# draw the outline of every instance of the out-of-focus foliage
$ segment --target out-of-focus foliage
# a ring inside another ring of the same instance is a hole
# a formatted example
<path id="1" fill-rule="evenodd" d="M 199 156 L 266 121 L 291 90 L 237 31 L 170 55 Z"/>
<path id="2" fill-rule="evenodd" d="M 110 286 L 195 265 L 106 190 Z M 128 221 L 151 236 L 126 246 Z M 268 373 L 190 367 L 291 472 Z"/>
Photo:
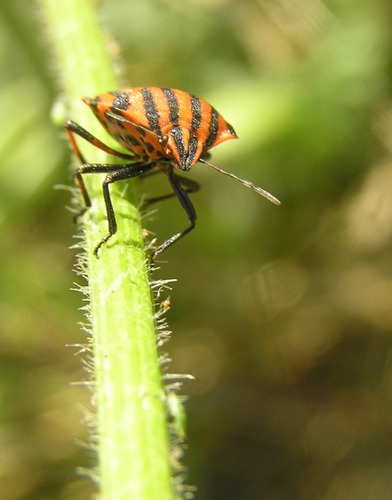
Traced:
<path id="1" fill-rule="evenodd" d="M 124 86 L 159 85 L 183 88 L 210 101 L 234 126 L 240 138 L 214 150 L 213 162 L 263 186 L 281 199 L 283 205 L 277 208 L 236 183 L 199 164 L 189 175 L 204 186 L 193 198 L 199 216 L 196 230 L 162 256 L 167 262 L 156 276 L 179 279 L 171 294 L 170 324 L 174 333 L 168 348 L 172 360 L 171 371 L 195 374 L 197 381 L 186 384 L 189 444 L 189 482 L 198 485 L 200 499 L 384 499 L 392 497 L 392 389 L 392 197 L 391 7 L 389 0 L 144 0 L 102 0 L 101 12 L 114 60 L 121 60 L 120 74 Z M 88 405 L 89 394 L 71 383 L 84 379 L 80 360 L 66 344 L 84 343 L 84 333 L 79 331 L 81 296 L 68 290 L 77 279 L 71 272 L 74 256 L 67 248 L 73 243 L 71 217 L 64 208 L 70 197 L 52 186 L 70 183 L 69 154 L 60 129 L 50 120 L 63 121 L 61 106 L 53 107 L 61 95 L 40 15 L 33 1 L 0 1 L 1 132 L 0 137 L 0 375 L 0 490 L 6 499 L 88 498 L 92 487 L 74 473 L 77 466 L 88 467 L 89 456 L 74 440 L 87 440 L 80 405 Z M 146 224 L 161 241 L 185 225 L 186 217 L 174 199 L 164 203 Z M 146 193 L 167 191 L 163 178 L 142 183 Z"/>

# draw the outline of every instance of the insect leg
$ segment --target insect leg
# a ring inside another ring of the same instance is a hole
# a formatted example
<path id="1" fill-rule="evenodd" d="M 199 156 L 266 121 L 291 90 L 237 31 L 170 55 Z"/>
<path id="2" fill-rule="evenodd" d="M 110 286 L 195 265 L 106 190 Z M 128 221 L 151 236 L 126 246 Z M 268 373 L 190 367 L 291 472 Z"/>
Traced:
<path id="1" fill-rule="evenodd" d="M 103 193 L 106 209 L 108 221 L 108 234 L 99 242 L 94 251 L 94 255 L 97 256 L 100 249 L 117 231 L 117 223 L 109 189 L 109 185 L 115 182 L 143 175 L 151 169 L 155 167 L 155 164 L 147 165 L 144 163 L 138 163 L 140 164 L 110 165 L 115 168 L 111 168 L 110 172 L 106 177 L 102 185 Z M 94 173 L 94 170 L 90 171 Z"/>
<path id="2" fill-rule="evenodd" d="M 176 178 L 184 189 L 185 193 L 192 193 L 196 192 L 200 189 L 200 185 L 195 181 L 191 179 L 176 175 L 173 171 L 172 175 L 176 177 Z M 143 206 L 145 207 L 153 203 L 172 198 L 172 197 L 177 196 L 175 192 L 152 198 L 144 199 Z M 157 170 L 146 175 L 146 177 L 161 172 Z"/>
<path id="3" fill-rule="evenodd" d="M 194 228 L 196 223 L 196 212 L 193 205 L 190 200 L 186 192 L 181 185 L 181 181 L 178 179 L 183 179 L 173 173 L 173 171 L 169 171 L 168 176 L 169 181 L 173 189 L 175 195 L 178 199 L 181 205 L 184 209 L 187 214 L 188 218 L 190 222 L 190 225 L 180 232 L 174 235 L 158 247 L 153 254 L 152 257 L 153 260 L 161 253 L 177 241 L 184 236 Z"/>
<path id="4" fill-rule="evenodd" d="M 80 189 L 84 202 L 85 206 L 75 217 L 77 220 L 91 205 L 91 200 L 86 188 L 83 178 L 83 175 L 87 173 L 105 173 L 119 170 L 123 165 L 115 164 L 95 164 L 85 163 L 76 170 L 75 175 L 75 179 L 77 184 Z"/>
<path id="5" fill-rule="evenodd" d="M 91 134 L 85 129 L 78 124 L 72 121 L 68 120 L 64 124 L 71 146 L 73 150 L 80 160 L 82 164 L 85 164 L 86 162 L 77 144 L 74 136 L 75 134 L 81 137 L 91 144 L 100 149 L 111 155 L 119 157 L 127 160 L 134 159 L 135 156 L 128 154 L 122 153 L 115 150 L 106 145 L 98 139 Z"/>

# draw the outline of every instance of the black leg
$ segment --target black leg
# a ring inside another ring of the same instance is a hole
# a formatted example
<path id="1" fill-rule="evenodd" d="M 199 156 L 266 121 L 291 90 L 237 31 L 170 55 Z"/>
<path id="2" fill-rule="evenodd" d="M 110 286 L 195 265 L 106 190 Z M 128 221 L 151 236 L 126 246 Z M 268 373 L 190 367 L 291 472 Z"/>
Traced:
<path id="1" fill-rule="evenodd" d="M 105 179 L 102 186 L 108 221 L 108 234 L 99 242 L 94 251 L 94 255 L 97 256 L 100 249 L 117 231 L 117 223 L 109 189 L 109 185 L 115 182 L 143 175 L 156 166 L 153 164 L 149 165 L 141 164 L 131 164 L 129 165 L 117 165 L 118 169 L 112 168 L 116 165 L 90 165 L 90 167 L 100 167 L 102 172 L 103 171 L 101 167 L 107 168 L 110 172 Z M 90 170 L 89 173 L 96 172 L 99 170 Z M 87 167 L 84 172 L 87 173 Z"/>
<path id="2" fill-rule="evenodd" d="M 178 199 L 181 205 L 184 209 L 187 215 L 190 222 L 190 225 L 182 231 L 174 235 L 158 247 L 154 252 L 152 256 L 153 260 L 161 253 L 177 241 L 188 233 L 195 227 L 196 221 L 196 212 L 193 205 L 190 200 L 185 190 L 182 188 L 180 179 L 184 178 L 177 176 L 172 170 L 167 173 L 170 184 L 171 184 L 175 195 Z"/>
<path id="3" fill-rule="evenodd" d="M 112 149 L 108 146 L 103 143 L 98 139 L 91 134 L 85 129 L 76 123 L 72 121 L 68 120 L 64 125 L 67 134 L 72 148 L 82 164 L 85 164 L 86 162 L 75 140 L 74 134 L 78 135 L 91 144 L 100 149 L 111 155 L 128 160 L 134 159 L 138 160 L 138 158 L 133 155 L 122 153 Z"/>
<path id="4" fill-rule="evenodd" d="M 191 179 L 179 176 L 173 172 L 172 175 L 176 177 L 176 178 L 184 189 L 185 193 L 193 193 L 199 191 L 200 185 L 195 181 Z M 145 199 L 143 203 L 143 207 L 147 207 L 148 205 L 174 197 L 177 194 L 174 192 L 168 194 L 152 198 Z M 157 170 L 145 175 L 147 176 L 156 174 L 161 172 Z"/>
<path id="5" fill-rule="evenodd" d="M 75 179 L 81 192 L 84 201 L 85 207 L 78 212 L 75 217 L 75 220 L 78 220 L 81 215 L 91 206 L 91 200 L 86 188 L 83 178 L 83 174 L 96 173 L 104 173 L 116 171 L 120 170 L 124 168 L 129 168 L 138 172 L 136 175 L 142 175 L 142 169 L 147 171 L 153 167 L 147 168 L 145 162 L 140 162 L 133 164 L 105 164 L 85 163 L 78 168 L 75 173 Z"/>

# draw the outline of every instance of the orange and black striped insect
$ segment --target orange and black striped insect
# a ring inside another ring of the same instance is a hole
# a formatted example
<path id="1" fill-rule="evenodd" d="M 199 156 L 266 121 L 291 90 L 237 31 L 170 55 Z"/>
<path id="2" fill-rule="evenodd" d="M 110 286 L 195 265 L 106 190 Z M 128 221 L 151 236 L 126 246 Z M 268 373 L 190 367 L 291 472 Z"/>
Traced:
<path id="1" fill-rule="evenodd" d="M 140 87 L 136 88 L 124 88 L 114 92 L 103 93 L 94 98 L 82 99 L 91 109 L 101 124 L 112 137 L 132 154 L 121 153 L 107 146 L 75 122 L 67 120 L 65 127 L 72 147 L 82 164 L 77 170 L 75 176 L 83 197 L 85 205 L 83 212 L 92 204 L 83 179 L 83 174 L 94 173 L 107 173 L 103 186 L 103 194 L 107 212 L 109 233 L 99 242 L 93 253 L 97 256 L 99 250 L 117 231 L 116 219 L 108 185 L 121 180 L 146 175 L 156 167 L 166 175 L 173 190 L 172 194 L 162 196 L 148 201 L 152 202 L 176 196 L 187 214 L 190 224 L 183 230 L 177 233 L 160 245 L 153 254 L 154 258 L 194 228 L 196 221 L 196 212 L 188 194 L 199 190 L 199 185 L 192 180 L 177 175 L 176 171 L 181 170 L 187 172 L 198 162 L 210 166 L 218 171 L 235 179 L 276 204 L 281 204 L 274 196 L 249 181 L 227 172 L 208 162 L 205 158 L 207 152 L 212 148 L 227 140 L 237 138 L 234 128 L 206 101 L 181 90 L 157 87 Z M 76 143 L 75 134 L 111 155 L 128 161 L 123 164 L 108 164 L 86 163 Z"/>

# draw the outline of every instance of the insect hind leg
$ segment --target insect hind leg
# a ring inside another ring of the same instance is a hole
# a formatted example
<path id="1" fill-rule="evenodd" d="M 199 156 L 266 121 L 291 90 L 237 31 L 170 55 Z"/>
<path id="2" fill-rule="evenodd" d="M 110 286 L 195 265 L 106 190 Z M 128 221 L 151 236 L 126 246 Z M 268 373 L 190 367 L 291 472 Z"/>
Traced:
<path id="1" fill-rule="evenodd" d="M 85 129 L 75 122 L 67 120 L 64 125 L 67 134 L 72 148 L 74 152 L 77 156 L 82 164 L 86 163 L 85 159 L 80 150 L 77 144 L 75 138 L 76 134 L 94 146 L 109 154 L 126 160 L 130 160 L 135 159 L 135 156 L 117 151 L 106 145 L 101 141 Z"/>

